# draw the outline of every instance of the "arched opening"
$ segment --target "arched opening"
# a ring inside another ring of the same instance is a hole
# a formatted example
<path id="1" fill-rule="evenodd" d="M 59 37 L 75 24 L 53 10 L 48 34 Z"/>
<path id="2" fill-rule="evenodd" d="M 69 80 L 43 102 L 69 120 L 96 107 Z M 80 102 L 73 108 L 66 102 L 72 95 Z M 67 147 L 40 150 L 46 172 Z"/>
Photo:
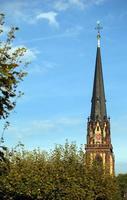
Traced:
<path id="1" fill-rule="evenodd" d="M 97 164 L 102 165 L 103 161 L 101 156 L 99 155 L 101 154 L 97 154 L 95 157 L 95 160 Z"/>
<path id="2" fill-rule="evenodd" d="M 103 174 L 103 160 L 100 154 L 99 153 L 95 156 L 94 165 L 96 169 L 96 172 L 100 174 Z M 99 198 L 99 197 L 98 196 L 98 198 Z"/>

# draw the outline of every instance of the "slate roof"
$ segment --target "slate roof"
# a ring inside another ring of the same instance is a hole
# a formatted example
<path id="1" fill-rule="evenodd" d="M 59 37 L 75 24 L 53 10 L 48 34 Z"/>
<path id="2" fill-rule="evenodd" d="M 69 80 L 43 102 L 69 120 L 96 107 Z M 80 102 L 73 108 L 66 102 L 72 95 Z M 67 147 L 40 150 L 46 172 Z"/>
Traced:
<path id="1" fill-rule="evenodd" d="M 100 47 L 97 47 L 96 61 L 95 66 L 94 82 L 93 87 L 93 91 L 92 98 L 91 102 L 92 102 L 91 108 L 91 112 L 90 119 L 96 121 L 94 120 L 98 119 L 102 121 L 105 118 L 107 118 L 106 103 L 104 87 L 103 74 L 102 70 L 101 53 Z"/>

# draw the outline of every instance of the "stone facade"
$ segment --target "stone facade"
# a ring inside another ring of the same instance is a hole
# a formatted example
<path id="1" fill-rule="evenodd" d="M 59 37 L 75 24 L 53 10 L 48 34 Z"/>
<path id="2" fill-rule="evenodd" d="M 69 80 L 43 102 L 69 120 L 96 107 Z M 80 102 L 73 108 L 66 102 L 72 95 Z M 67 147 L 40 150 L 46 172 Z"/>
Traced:
<path id="1" fill-rule="evenodd" d="M 95 70 L 93 88 L 91 111 L 90 117 L 88 118 L 87 131 L 87 143 L 85 147 L 86 153 L 86 159 L 88 160 L 89 157 L 90 163 L 94 161 L 92 160 L 98 159 L 102 161 L 104 169 L 110 174 L 113 175 L 114 173 L 114 159 L 113 148 L 111 142 L 110 121 L 110 120 L 107 116 L 105 95 L 104 84 L 102 68 L 101 55 L 100 44 L 100 40 L 101 36 L 100 35 L 100 30 L 99 23 L 97 27 L 98 31 L 97 39 L 99 39 L 99 42 L 97 46 L 97 50 L 95 66 Z"/>

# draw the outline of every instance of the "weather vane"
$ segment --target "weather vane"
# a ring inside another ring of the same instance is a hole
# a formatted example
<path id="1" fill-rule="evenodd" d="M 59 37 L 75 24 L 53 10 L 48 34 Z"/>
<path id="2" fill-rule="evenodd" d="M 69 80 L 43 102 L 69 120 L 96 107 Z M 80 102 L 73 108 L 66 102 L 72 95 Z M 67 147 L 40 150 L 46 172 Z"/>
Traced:
<path id="1" fill-rule="evenodd" d="M 100 25 L 100 21 L 97 21 L 97 24 L 95 28 L 97 30 L 98 34 L 97 35 L 98 47 L 100 47 L 100 38 L 101 38 L 100 34 L 100 30 L 104 28 Z"/>

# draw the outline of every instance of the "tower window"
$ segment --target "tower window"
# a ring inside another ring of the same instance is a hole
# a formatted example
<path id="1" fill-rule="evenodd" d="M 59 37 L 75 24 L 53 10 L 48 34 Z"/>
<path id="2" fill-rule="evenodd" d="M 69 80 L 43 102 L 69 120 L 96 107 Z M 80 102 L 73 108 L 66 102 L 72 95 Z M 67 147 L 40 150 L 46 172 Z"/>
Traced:
<path id="1" fill-rule="evenodd" d="M 95 158 L 95 159 L 98 164 L 102 164 L 102 158 L 98 153 Z"/>

